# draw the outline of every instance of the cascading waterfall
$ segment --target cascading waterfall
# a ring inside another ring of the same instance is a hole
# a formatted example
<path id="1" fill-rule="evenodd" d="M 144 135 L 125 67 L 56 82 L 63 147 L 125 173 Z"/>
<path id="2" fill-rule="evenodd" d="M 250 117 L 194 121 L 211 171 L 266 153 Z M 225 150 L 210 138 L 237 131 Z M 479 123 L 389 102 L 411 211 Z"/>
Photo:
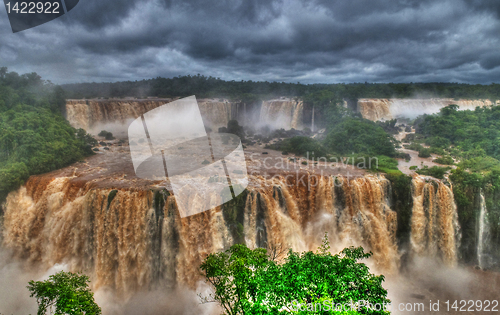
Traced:
<path id="1" fill-rule="evenodd" d="M 440 257 L 444 263 L 450 266 L 455 266 L 457 262 L 457 254 L 460 237 L 460 231 L 457 210 L 452 190 L 441 181 L 426 177 L 420 176 L 415 176 L 412 181 L 413 207 L 411 221 L 411 236 L 410 241 L 413 254 L 430 257 Z"/>
<path id="2" fill-rule="evenodd" d="M 272 185 L 272 189 L 266 188 L 250 193 L 245 210 L 245 219 L 246 243 L 251 247 L 270 245 L 284 245 L 298 251 L 313 250 L 320 246 L 325 232 L 327 232 L 334 251 L 338 251 L 347 246 L 361 245 L 374 253 L 374 260 L 377 267 L 387 273 L 392 273 L 397 271 L 399 263 L 395 237 L 396 225 L 396 213 L 390 209 L 389 200 L 390 185 L 388 179 L 371 176 L 367 176 L 349 181 L 344 178 L 324 177 L 314 178 L 310 188 L 304 187 L 298 183 L 287 181 L 281 178 L 267 184 Z"/>
<path id="3" fill-rule="evenodd" d="M 128 122 L 151 110 L 176 99 L 149 99 L 145 100 L 123 99 L 111 99 L 109 100 L 67 100 L 66 105 L 67 119 L 74 128 L 81 128 L 96 134 L 105 126 L 114 124 L 116 128 L 128 126 Z M 488 100 L 423 99 L 359 99 L 356 107 L 363 117 L 374 121 L 384 119 L 403 117 L 413 118 L 422 113 L 430 114 L 438 112 L 440 108 L 444 107 L 450 104 L 458 104 L 461 109 L 473 109 L 477 106 L 488 106 L 494 104 Z M 303 110 L 303 101 L 298 99 L 284 99 L 263 101 L 260 110 L 260 121 L 265 125 L 269 125 L 275 128 L 296 129 L 302 128 Z M 216 129 L 223 126 L 227 126 L 229 119 L 239 119 L 241 124 L 247 124 L 251 119 L 252 111 L 247 111 L 247 106 L 244 102 L 243 113 L 239 113 L 238 103 L 234 103 L 223 99 L 199 99 L 198 102 L 202 116 L 207 126 Z M 313 106 L 312 113 L 311 129 L 315 130 L 315 109 Z M 497 100 L 496 105 L 500 104 Z"/>
<path id="4" fill-rule="evenodd" d="M 199 99 L 198 103 L 200 110 L 202 116 L 206 125 L 214 129 L 221 127 L 225 127 L 228 125 L 228 121 L 233 117 L 232 109 L 233 111 L 233 104 L 226 100 L 220 99 L 216 100 L 206 99 Z M 237 104 L 236 103 L 234 107 L 235 109 Z"/>
<path id="5" fill-rule="evenodd" d="M 67 119 L 74 128 L 82 128 L 90 132 L 97 133 L 105 126 L 114 124 L 116 129 L 120 124 L 125 131 L 130 121 L 140 116 L 149 111 L 170 102 L 176 99 L 160 99 L 142 100 L 125 99 L 121 100 L 67 100 L 66 105 Z M 206 126 L 216 129 L 227 125 L 232 116 L 232 111 L 233 103 L 227 101 L 222 99 L 201 99 L 197 101 Z"/>
<path id="6" fill-rule="evenodd" d="M 419 115 L 437 113 L 442 108 L 452 104 L 458 105 L 460 110 L 474 110 L 477 106 L 481 107 L 483 106 L 500 105 L 499 101 L 493 102 L 487 99 L 468 100 L 462 99 L 458 100 L 446 98 L 411 99 L 399 99 L 395 98 L 389 99 L 370 99 L 362 98 L 358 100 L 357 108 L 364 118 L 375 121 L 385 119 L 385 120 L 402 117 L 411 118 L 415 118 Z"/>
<path id="7" fill-rule="evenodd" d="M 247 104 L 245 102 L 243 105 L 244 108 L 243 113 L 244 116 L 243 117 L 243 124 L 247 124 L 248 122 Z"/>
<path id="8" fill-rule="evenodd" d="M 312 115 L 311 130 L 312 131 L 314 132 L 315 130 L 315 109 L 313 105 L 312 110 Z"/>
<path id="9" fill-rule="evenodd" d="M 480 196 L 480 208 L 478 224 L 477 252 L 478 265 L 481 269 L 488 267 L 488 262 L 487 260 L 489 256 L 487 255 L 486 250 L 488 248 L 490 227 L 489 228 L 488 215 L 485 198 L 483 191 L 481 189 Z"/>
<path id="10" fill-rule="evenodd" d="M 72 271 L 82 271 L 91 277 L 93 289 L 106 288 L 112 290 L 116 296 L 126 299 L 140 291 L 159 290 L 180 287 L 196 288 L 200 280 L 199 266 L 207 254 L 228 249 L 233 244 L 242 242 L 250 247 L 291 248 L 295 251 L 315 250 L 320 246 L 324 233 L 328 233 L 332 251 L 337 252 L 348 246 L 361 246 L 374 254 L 369 263 L 374 272 L 386 275 L 397 274 L 400 267 L 400 257 L 396 237 L 398 215 L 393 209 L 393 196 L 391 184 L 383 175 L 367 175 L 355 178 L 320 176 L 313 173 L 300 173 L 305 177 L 277 176 L 270 179 L 250 175 L 250 185 L 246 192 L 223 206 L 181 219 L 173 194 L 160 186 L 143 183 L 134 179 L 94 180 L 85 173 L 63 171 L 59 175 L 49 174 L 32 176 L 22 188 L 8 195 L 4 209 L 2 245 L 16 257 L 35 267 L 46 270 L 57 264 L 64 264 Z M 440 181 L 416 175 L 413 179 L 413 214 L 411 218 L 411 241 L 412 255 L 440 257 L 446 265 L 455 265 L 459 238 L 456 210 L 451 189 Z"/>
<path id="11" fill-rule="evenodd" d="M 105 124 L 127 124 L 128 121 L 136 118 L 143 114 L 168 102 L 172 102 L 172 99 L 163 99 L 159 100 L 67 100 L 66 107 L 67 118 L 71 125 L 76 128 L 82 128 L 90 132 L 95 127 L 99 127 Z"/>
<path id="12" fill-rule="evenodd" d="M 260 116 L 260 121 L 277 129 L 281 128 L 288 129 L 295 128 L 293 129 L 298 129 L 302 128 L 303 102 L 300 100 L 281 99 L 283 100 L 262 101 Z"/>
<path id="13" fill-rule="evenodd" d="M 179 216 L 174 197 L 165 190 L 115 187 L 101 188 L 91 181 L 83 183 L 76 177 L 54 177 L 44 175 L 31 177 L 25 186 L 8 195 L 5 207 L 3 238 L 3 246 L 12 250 L 17 257 L 36 265 L 48 268 L 56 264 L 65 263 L 72 271 L 82 271 L 90 275 L 94 288 L 106 287 L 114 289 L 117 294 L 126 297 L 140 290 L 183 285 L 193 288 L 200 279 L 198 267 L 207 254 L 227 249 L 238 240 L 243 241 L 250 247 L 279 245 L 301 251 L 317 249 L 325 232 L 329 233 L 332 250 L 339 251 L 348 245 L 361 245 L 374 253 L 373 259 L 378 271 L 388 274 L 398 272 L 399 260 L 395 236 L 396 226 L 396 213 L 390 209 L 390 182 L 383 177 L 367 176 L 351 180 L 329 177 L 312 177 L 311 188 L 281 177 L 272 179 L 253 178 L 258 185 L 243 196 L 241 207 L 235 202 L 184 219 Z"/>

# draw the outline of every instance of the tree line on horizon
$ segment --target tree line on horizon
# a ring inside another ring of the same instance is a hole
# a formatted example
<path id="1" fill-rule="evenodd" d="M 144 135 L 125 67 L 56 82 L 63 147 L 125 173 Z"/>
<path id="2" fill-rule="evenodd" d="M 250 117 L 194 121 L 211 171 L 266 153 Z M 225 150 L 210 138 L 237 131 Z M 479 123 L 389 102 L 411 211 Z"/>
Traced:
<path id="1" fill-rule="evenodd" d="M 427 83 L 348 83 L 326 84 L 311 84 L 276 82 L 244 80 L 238 81 L 226 81 L 218 78 L 197 74 L 167 78 L 159 77 L 146 80 L 113 82 L 65 84 L 61 86 L 67 94 L 68 98 L 79 99 L 85 98 L 158 97 L 163 98 L 195 95 L 199 97 L 221 97 L 248 102 L 281 96 L 296 97 L 302 97 L 321 91 L 327 91 L 334 94 L 337 98 L 344 99 L 369 98 L 408 98 L 431 97 L 500 100 L 500 84 L 494 83 L 487 85 L 476 84 L 431 82 Z"/>

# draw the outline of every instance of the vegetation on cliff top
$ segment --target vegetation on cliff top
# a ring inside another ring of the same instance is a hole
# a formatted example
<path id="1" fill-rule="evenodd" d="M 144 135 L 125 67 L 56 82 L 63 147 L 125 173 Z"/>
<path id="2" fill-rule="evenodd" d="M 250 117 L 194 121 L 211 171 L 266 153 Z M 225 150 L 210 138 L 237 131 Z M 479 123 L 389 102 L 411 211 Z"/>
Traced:
<path id="1" fill-rule="evenodd" d="M 7 68 L 0 68 L 0 202 L 11 191 L 16 189 L 25 182 L 30 175 L 43 173 L 58 169 L 76 161 L 87 155 L 92 154 L 91 146 L 95 144 L 95 140 L 82 129 L 76 130 L 63 118 L 61 110 L 65 102 L 64 94 L 61 89 L 43 80 L 35 73 L 20 75 L 14 72 L 7 72 Z"/>
<path id="2" fill-rule="evenodd" d="M 137 81 L 129 81 L 110 83 L 89 83 L 67 84 L 62 86 L 70 98 L 121 97 L 131 96 L 138 97 L 154 96 L 161 97 L 184 96 L 196 95 L 198 97 L 229 97 L 250 102 L 268 97 L 287 96 L 291 97 L 295 96 L 306 97 L 312 101 L 319 95 L 323 97 L 328 96 L 335 98 L 409 98 L 418 95 L 425 95 L 431 97 L 458 98 L 474 99 L 483 98 L 494 100 L 500 99 L 500 84 L 476 85 L 453 83 L 366 83 L 310 84 L 275 82 L 239 81 L 225 81 L 219 78 L 203 76 L 199 74 L 167 78 L 158 77 L 153 79 Z"/>
<path id="3" fill-rule="evenodd" d="M 458 209 L 459 219 L 462 230 L 461 250 L 466 261 L 473 260 L 476 255 L 477 241 L 476 232 L 479 216 L 480 192 L 484 193 L 489 214 L 488 218 L 491 229 L 492 252 L 496 261 L 500 258 L 500 106 L 486 107 L 478 107 L 474 110 L 459 111 L 455 104 L 444 108 L 437 114 L 420 116 L 415 122 L 416 134 L 413 138 L 418 142 L 432 146 L 428 150 L 446 156 L 438 161 L 453 164 L 453 159 L 458 161 L 456 169 L 452 169 L 449 178 L 453 185 L 453 190 Z M 443 172 L 444 168 L 430 168 L 419 171 L 425 173 L 439 170 L 440 175 L 428 174 L 440 178 Z"/>
<path id="4" fill-rule="evenodd" d="M 280 151 L 293 153 L 298 155 L 307 156 L 312 159 L 329 156 L 334 157 L 339 160 L 346 156 L 355 161 L 365 159 L 366 161 L 376 158 L 377 163 L 368 167 L 374 171 L 391 172 L 399 172 L 397 169 L 397 162 L 393 158 L 399 156 L 396 147 L 397 143 L 390 133 L 387 132 L 382 125 L 363 118 L 359 114 L 343 107 L 340 101 L 333 99 L 331 94 L 327 93 L 318 93 L 314 100 L 316 106 L 323 109 L 326 113 L 327 118 L 325 120 L 326 130 L 324 139 L 320 140 L 313 139 L 305 136 L 297 136 L 278 142 L 268 147 Z"/>
<path id="5" fill-rule="evenodd" d="M 394 156 L 396 152 L 394 142 L 392 138 L 382 127 L 371 121 L 360 118 L 348 118 L 333 126 L 327 135 L 325 141 L 325 145 L 336 153 L 343 154 L 362 153 L 370 155 L 377 155 Z"/>

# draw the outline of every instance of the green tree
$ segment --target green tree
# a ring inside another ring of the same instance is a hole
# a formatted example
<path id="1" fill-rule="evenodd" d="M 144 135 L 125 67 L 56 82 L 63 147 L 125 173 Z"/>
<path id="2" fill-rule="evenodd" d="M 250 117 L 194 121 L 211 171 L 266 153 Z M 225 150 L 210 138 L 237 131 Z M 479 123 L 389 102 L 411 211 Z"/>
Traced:
<path id="1" fill-rule="evenodd" d="M 319 157 L 323 157 L 327 155 L 327 151 L 320 142 L 316 140 L 306 136 L 296 136 L 291 138 L 285 139 L 282 141 L 269 146 L 270 148 L 282 151 L 290 152 L 299 155 L 303 156 L 307 156 L 312 159 Z"/>
<path id="2" fill-rule="evenodd" d="M 114 140 L 115 138 L 112 133 L 105 130 L 102 130 L 98 135 L 98 136 L 103 137 L 107 140 Z"/>
<path id="3" fill-rule="evenodd" d="M 335 305 L 346 305 L 350 314 L 358 314 L 358 308 L 351 309 L 348 305 L 361 301 L 381 305 L 391 303 L 387 298 L 387 292 L 382 286 L 385 277 L 372 275 L 367 266 L 357 260 L 370 257 L 372 253 L 365 253 L 361 247 L 356 248 L 352 247 L 344 249 L 340 254 L 333 255 L 329 251 L 328 239 L 325 237 L 323 246 L 316 252 L 296 253 L 290 250 L 284 264 L 272 260 L 265 249 L 259 248 L 252 250 L 241 244 L 233 245 L 228 251 L 208 255 L 200 267 L 207 282 L 215 289 L 213 294 L 202 299 L 206 302 L 217 302 L 222 306 L 225 314 L 311 314 L 307 305 L 322 303 L 322 310 L 316 310 L 316 314 L 345 314 L 345 311 L 335 311 Z M 389 312 L 382 310 L 378 311 L 361 305 L 359 312 L 363 314 L 385 314 Z"/>
<path id="4" fill-rule="evenodd" d="M 37 315 L 53 314 L 58 315 L 96 315 L 101 314 L 101 308 L 94 302 L 93 294 L 88 287 L 89 279 L 86 275 L 62 271 L 54 275 L 51 275 L 47 281 L 30 281 L 27 287 L 31 293 L 29 297 L 34 297 L 37 299 L 38 307 Z"/>
<path id="5" fill-rule="evenodd" d="M 385 132 L 383 128 L 378 125 L 374 122 L 360 118 L 347 118 L 332 129 L 328 134 L 324 142 L 325 146 L 336 153 L 343 154 L 362 153 L 372 155 L 379 155 L 394 156 L 396 152 L 393 138 Z"/>

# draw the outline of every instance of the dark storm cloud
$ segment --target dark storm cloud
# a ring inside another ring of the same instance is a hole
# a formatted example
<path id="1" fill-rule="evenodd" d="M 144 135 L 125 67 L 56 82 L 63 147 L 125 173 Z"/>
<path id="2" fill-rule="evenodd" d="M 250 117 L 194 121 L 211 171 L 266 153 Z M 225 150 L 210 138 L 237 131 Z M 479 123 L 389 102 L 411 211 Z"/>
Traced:
<path id="1" fill-rule="evenodd" d="M 122 19 L 129 15 L 129 13 L 135 9 L 137 5 L 143 1 L 117 0 L 108 1 L 104 0 L 100 1 L 81 0 L 76 11 L 79 13 L 73 15 L 71 19 L 80 23 L 88 29 L 92 31 L 97 31 L 107 26 L 119 24 Z"/>
<path id="2" fill-rule="evenodd" d="M 228 79 L 316 82 L 388 82 L 433 81 L 487 83 L 500 81 L 500 43 L 498 37 L 500 33 L 500 2 L 471 0 L 421 1 L 414 0 L 386 1 L 359 0 L 355 1 L 335 0 L 156 0 L 133 1 L 119 0 L 89 1 L 81 0 L 78 6 L 67 15 L 51 23 L 17 34 L 9 34 L 8 24 L 0 21 L 0 62 L 18 71 L 35 71 L 57 82 L 64 82 L 124 80 L 200 73 Z"/>
<path id="3" fill-rule="evenodd" d="M 500 18 L 500 2 L 495 0 L 465 0 L 465 2 L 469 5 L 472 10 L 488 12 L 491 12 L 496 14 L 497 18 Z"/>

